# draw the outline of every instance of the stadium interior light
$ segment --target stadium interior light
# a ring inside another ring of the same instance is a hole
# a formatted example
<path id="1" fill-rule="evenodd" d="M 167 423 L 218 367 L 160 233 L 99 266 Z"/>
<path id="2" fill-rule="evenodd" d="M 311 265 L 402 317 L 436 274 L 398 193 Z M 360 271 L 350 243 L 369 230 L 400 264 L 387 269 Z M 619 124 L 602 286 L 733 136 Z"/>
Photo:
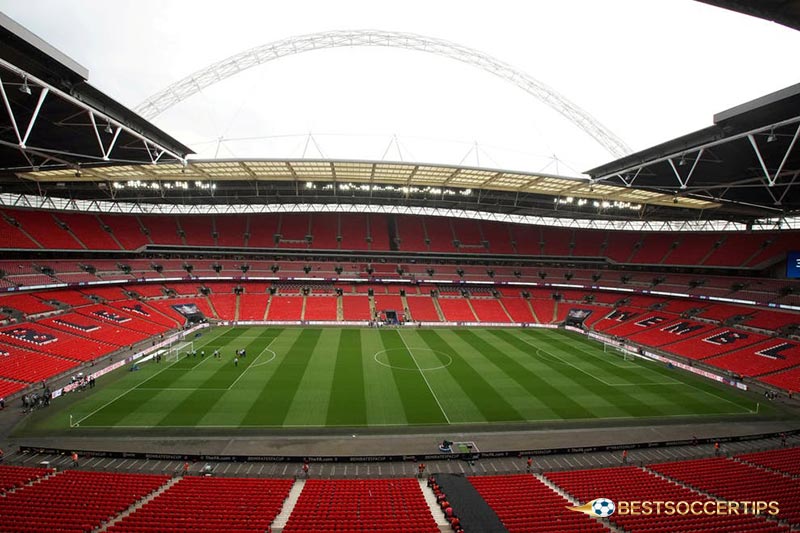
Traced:
<path id="1" fill-rule="evenodd" d="M 28 83 L 28 81 L 27 77 L 23 77 L 23 82 L 21 86 L 19 87 L 19 91 L 27 95 L 31 95 L 33 93 L 32 92 Z"/>
<path id="2" fill-rule="evenodd" d="M 777 139 L 777 138 L 774 132 L 774 129 L 771 129 L 769 134 L 767 137 L 766 142 L 769 143 L 775 142 Z"/>
<path id="3" fill-rule="evenodd" d="M 113 132 L 113 130 L 109 122 L 108 121 L 104 129 L 105 133 L 110 134 L 114 133 Z"/>

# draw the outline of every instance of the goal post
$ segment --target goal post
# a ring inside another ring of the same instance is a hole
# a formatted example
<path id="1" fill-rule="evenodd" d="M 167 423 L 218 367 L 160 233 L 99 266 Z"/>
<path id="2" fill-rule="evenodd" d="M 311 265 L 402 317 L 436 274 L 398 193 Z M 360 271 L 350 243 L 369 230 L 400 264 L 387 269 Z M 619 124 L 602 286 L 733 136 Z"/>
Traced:
<path id="1" fill-rule="evenodd" d="M 179 340 L 169 346 L 169 349 L 165 357 L 165 361 L 173 362 L 192 353 L 194 350 L 194 345 L 193 341 L 187 341 Z"/>
<path id="2" fill-rule="evenodd" d="M 609 354 L 620 356 L 623 360 L 628 361 L 633 361 L 635 357 L 635 353 L 621 346 L 614 344 L 607 343 L 603 343 L 603 347 L 604 353 Z"/>

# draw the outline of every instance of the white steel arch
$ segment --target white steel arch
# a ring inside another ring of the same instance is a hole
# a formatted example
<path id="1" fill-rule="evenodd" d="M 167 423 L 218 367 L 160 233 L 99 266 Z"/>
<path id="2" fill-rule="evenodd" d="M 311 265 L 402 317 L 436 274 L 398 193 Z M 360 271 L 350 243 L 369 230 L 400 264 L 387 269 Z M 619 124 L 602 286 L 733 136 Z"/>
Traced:
<path id="1" fill-rule="evenodd" d="M 321 49 L 362 46 L 400 48 L 425 52 L 453 59 L 479 68 L 514 84 L 558 112 L 595 140 L 616 158 L 632 153 L 628 145 L 587 112 L 550 87 L 525 73 L 498 59 L 474 49 L 444 40 L 416 34 L 373 30 L 344 30 L 315 33 L 291 37 L 247 50 L 212 64 L 191 74 L 149 97 L 135 108 L 143 118 L 152 119 L 171 107 L 207 87 L 248 69 L 282 57 Z"/>

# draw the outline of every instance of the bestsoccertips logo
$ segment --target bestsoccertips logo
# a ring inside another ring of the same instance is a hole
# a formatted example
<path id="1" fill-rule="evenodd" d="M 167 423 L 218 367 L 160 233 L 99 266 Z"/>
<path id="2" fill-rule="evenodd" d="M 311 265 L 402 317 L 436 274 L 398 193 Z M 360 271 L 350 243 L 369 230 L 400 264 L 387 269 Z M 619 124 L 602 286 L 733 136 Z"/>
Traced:
<path id="1" fill-rule="evenodd" d="M 597 498 L 582 505 L 566 508 L 573 511 L 581 512 L 595 517 L 606 518 L 614 514 L 638 516 L 661 515 L 670 516 L 679 515 L 683 516 L 690 515 L 696 516 L 705 515 L 717 516 L 722 515 L 766 515 L 775 516 L 779 514 L 779 501 L 735 501 L 713 500 L 680 501 L 660 500 L 619 500 L 615 502 L 607 498 Z"/>
<path id="2" fill-rule="evenodd" d="M 569 510 L 580 512 L 594 516 L 605 518 L 610 516 L 615 512 L 616 506 L 612 500 L 605 498 L 598 498 L 579 506 L 572 507 L 568 507 Z"/>

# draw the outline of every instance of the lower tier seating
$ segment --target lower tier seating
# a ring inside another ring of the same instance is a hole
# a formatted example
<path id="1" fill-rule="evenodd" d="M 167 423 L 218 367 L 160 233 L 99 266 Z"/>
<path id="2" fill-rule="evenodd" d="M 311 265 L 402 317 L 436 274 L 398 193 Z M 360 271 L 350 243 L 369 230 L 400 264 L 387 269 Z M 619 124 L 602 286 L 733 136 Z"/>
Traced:
<path id="1" fill-rule="evenodd" d="M 315 321 L 335 321 L 337 318 L 337 298 L 329 296 L 308 296 L 306 300 L 304 320 Z"/>
<path id="2" fill-rule="evenodd" d="M 110 520 L 134 503 L 151 493 L 168 481 L 169 476 L 160 475 L 126 474 L 70 470 L 51 477 L 0 498 L 0 531 L 27 533 L 50 531 L 68 533 L 80 533 L 94 530 L 103 522 Z"/>
<path id="3" fill-rule="evenodd" d="M 566 508 L 571 505 L 568 500 L 561 496 L 531 475 L 507 475 L 503 476 L 473 476 L 468 479 L 495 512 L 510 533 L 555 533 L 580 532 L 584 533 L 609 531 L 604 525 L 584 514 L 571 511 Z"/>
<path id="4" fill-rule="evenodd" d="M 711 458 L 707 459 L 666 463 L 651 465 L 652 470 L 706 492 L 733 501 L 759 500 L 780 502 L 780 518 L 794 525 L 800 524 L 800 479 L 791 479 L 778 473 L 772 472 L 726 458 Z"/>
<path id="5" fill-rule="evenodd" d="M 239 533 L 255 533 L 269 531 L 270 525 L 280 511 L 293 484 L 293 480 L 283 479 L 185 477 L 157 497 L 109 528 L 108 532 L 121 533 L 212 533 L 228 531 Z"/>
<path id="6" fill-rule="evenodd" d="M 800 447 L 795 447 L 786 449 L 770 450 L 735 456 L 737 459 L 773 470 L 789 474 L 795 477 L 800 477 Z"/>
<path id="7" fill-rule="evenodd" d="M 307 481 L 285 528 L 283 533 L 340 532 L 375 532 L 380 531 L 393 532 L 438 533 L 438 529 L 416 479 L 325 480 L 312 479 Z"/>
<path id="8" fill-rule="evenodd" d="M 16 346 L 0 343 L 0 377 L 9 378 L 17 381 L 31 383 L 36 383 L 65 372 L 79 365 L 77 361 L 43 354 Z M 26 385 L 23 383 L 17 389 Z"/>
<path id="9" fill-rule="evenodd" d="M 52 473 L 52 469 L 32 467 L 12 466 L 0 466 L 0 494 L 9 490 L 19 488 L 32 481 Z"/>
<path id="10" fill-rule="evenodd" d="M 646 500 L 704 502 L 712 499 L 637 467 L 611 468 L 547 473 L 546 477 L 551 481 L 584 504 L 597 498 L 607 498 L 613 501 Z M 789 531 L 789 527 L 752 515 L 709 515 L 674 514 L 668 517 L 654 513 L 648 515 L 615 513 L 608 519 L 614 524 L 625 531 L 633 533 L 643 532 L 652 533 L 694 533 L 709 532 L 768 533 Z M 754 495 L 750 495 L 747 500 L 754 499 Z"/>
<path id="11" fill-rule="evenodd" d="M 361 320 L 371 320 L 370 304 L 368 296 L 350 295 L 346 295 L 342 297 L 343 313 L 344 320 L 348 321 Z"/>
<path id="12" fill-rule="evenodd" d="M 504 310 L 499 300 L 493 299 L 486 299 L 472 298 L 471 303 L 474 311 L 477 316 L 478 321 L 485 322 L 501 322 L 506 323 L 511 321 L 509 317 Z"/>

